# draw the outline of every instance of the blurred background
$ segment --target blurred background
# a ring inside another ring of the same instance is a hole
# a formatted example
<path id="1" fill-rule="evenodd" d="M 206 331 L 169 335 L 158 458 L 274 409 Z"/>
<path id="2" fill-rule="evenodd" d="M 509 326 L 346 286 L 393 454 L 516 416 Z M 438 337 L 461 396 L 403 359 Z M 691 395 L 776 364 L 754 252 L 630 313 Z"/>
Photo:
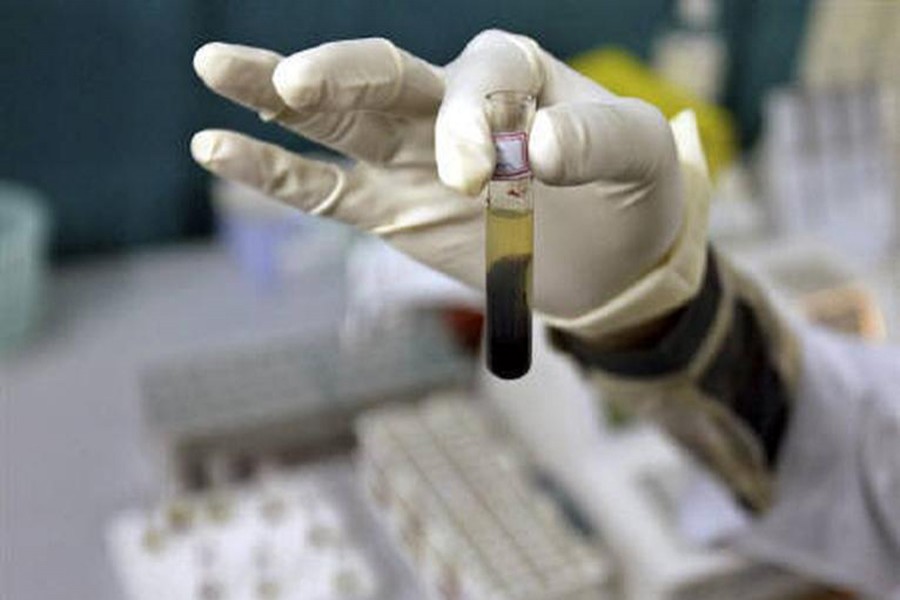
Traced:
<path id="1" fill-rule="evenodd" d="M 381 36 L 436 64 L 446 64 L 477 32 L 492 26 L 523 33 L 616 93 L 647 98 L 668 115 L 693 107 L 716 181 L 711 235 L 736 261 L 760 277 L 788 309 L 853 335 L 896 343 L 900 338 L 900 0 L 703 0 L 411 1 L 313 0 L 227 1 L 0 0 L 0 315 L 0 597 L 4 600 L 198 598 L 526 598 L 794 598 L 834 593 L 799 575 L 734 556 L 716 543 L 745 519 L 721 489 L 652 427 L 597 403 L 571 366 L 536 339 L 535 366 L 525 379 L 502 385 L 484 372 L 479 354 L 482 299 L 367 237 L 291 211 L 236 185 L 211 180 L 189 157 L 189 136 L 205 127 L 229 127 L 333 160 L 341 160 L 208 92 L 190 68 L 194 50 L 211 39 L 267 47 L 285 54 L 336 39 Z"/>

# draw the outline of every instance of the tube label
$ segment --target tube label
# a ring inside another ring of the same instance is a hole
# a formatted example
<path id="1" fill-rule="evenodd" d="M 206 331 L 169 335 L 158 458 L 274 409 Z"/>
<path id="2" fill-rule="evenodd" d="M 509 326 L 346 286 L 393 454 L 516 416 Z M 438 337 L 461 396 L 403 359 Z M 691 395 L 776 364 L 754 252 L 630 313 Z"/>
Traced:
<path id="1" fill-rule="evenodd" d="M 496 165 L 492 176 L 492 180 L 512 180 L 525 178 L 531 176 L 531 170 L 527 152 L 527 134 L 523 132 L 505 132 L 493 134 L 493 139 L 496 157 Z"/>

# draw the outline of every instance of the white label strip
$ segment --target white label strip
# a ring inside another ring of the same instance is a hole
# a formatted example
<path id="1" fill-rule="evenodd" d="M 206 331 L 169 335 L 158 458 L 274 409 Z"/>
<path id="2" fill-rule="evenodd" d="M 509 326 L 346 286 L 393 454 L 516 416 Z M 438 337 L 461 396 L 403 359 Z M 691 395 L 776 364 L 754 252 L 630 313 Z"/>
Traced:
<path id="1" fill-rule="evenodd" d="M 527 153 L 527 134 L 523 132 L 511 132 L 509 133 L 498 133 L 493 136 L 496 155 L 496 164 L 492 179 L 499 180 L 521 179 L 530 175 L 531 171 Z"/>

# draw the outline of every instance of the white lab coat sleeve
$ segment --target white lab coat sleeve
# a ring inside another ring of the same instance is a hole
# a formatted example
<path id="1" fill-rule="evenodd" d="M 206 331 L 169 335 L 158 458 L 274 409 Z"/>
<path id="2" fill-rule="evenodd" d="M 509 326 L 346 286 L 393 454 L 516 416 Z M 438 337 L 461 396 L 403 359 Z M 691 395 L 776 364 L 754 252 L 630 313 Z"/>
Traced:
<path id="1" fill-rule="evenodd" d="M 793 408 L 776 469 L 776 493 L 773 504 L 734 544 L 742 550 L 761 559 L 777 562 L 824 581 L 882 598 L 900 598 L 900 347 L 868 344 L 809 326 L 799 328 L 802 362 Z"/>
<path id="2" fill-rule="evenodd" d="M 554 344 L 577 359 L 607 402 L 657 421 L 672 437 L 729 486 L 742 503 L 758 512 L 772 504 L 774 472 L 791 410 L 799 363 L 796 338 L 780 314 L 752 281 L 744 277 L 721 256 L 710 249 L 702 284 L 696 296 L 673 317 L 675 321 L 662 338 L 638 348 L 608 350 L 561 330 L 550 330 Z"/>
<path id="3" fill-rule="evenodd" d="M 599 348 L 562 330 L 549 331 L 555 346 L 573 356 L 600 390 L 604 399 L 654 419 L 684 448 L 727 484 L 739 501 L 755 516 L 734 544 L 745 553 L 830 584 L 884 598 L 900 592 L 900 348 L 875 345 L 830 333 L 788 316 L 762 289 L 710 248 L 706 273 L 698 294 L 676 315 L 670 330 L 646 347 L 612 350 Z"/>

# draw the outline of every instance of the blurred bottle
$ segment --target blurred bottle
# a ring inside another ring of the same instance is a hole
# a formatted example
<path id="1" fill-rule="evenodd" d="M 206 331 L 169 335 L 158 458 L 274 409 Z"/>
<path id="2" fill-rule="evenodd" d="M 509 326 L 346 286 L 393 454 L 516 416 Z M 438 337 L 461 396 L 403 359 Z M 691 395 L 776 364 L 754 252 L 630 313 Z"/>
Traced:
<path id="1" fill-rule="evenodd" d="M 33 189 L 9 182 L 0 182 L 0 350 L 22 342 L 29 333 L 33 331 L 42 311 L 44 282 L 46 266 L 49 217 L 43 197 Z"/>
<path id="2" fill-rule="evenodd" d="M 677 0 L 673 25 L 656 39 L 653 50 L 653 63 L 658 72 L 667 80 L 685 89 L 699 98 L 712 103 L 718 102 L 723 87 L 727 60 L 727 47 L 719 25 L 720 6 L 717 0 Z"/>
<path id="3" fill-rule="evenodd" d="M 217 220 L 219 234 L 232 258 L 245 278 L 260 290 L 270 290 L 282 287 L 297 276 L 325 269 L 341 270 L 350 242 L 352 230 L 339 224 L 311 216 L 267 196 L 258 191 L 238 183 L 214 178 L 210 191 Z"/>

